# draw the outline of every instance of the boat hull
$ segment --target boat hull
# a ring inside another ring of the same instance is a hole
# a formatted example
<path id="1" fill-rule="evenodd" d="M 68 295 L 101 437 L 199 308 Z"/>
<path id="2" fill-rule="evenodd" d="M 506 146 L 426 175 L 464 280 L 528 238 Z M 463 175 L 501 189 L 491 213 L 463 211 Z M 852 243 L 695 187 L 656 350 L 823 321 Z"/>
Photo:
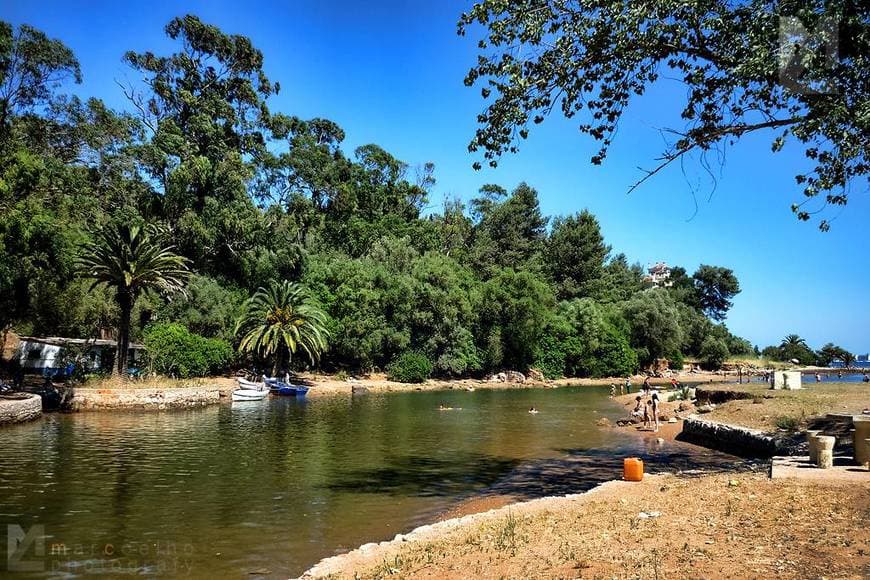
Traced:
<path id="1" fill-rule="evenodd" d="M 268 391 L 259 391 L 243 389 L 239 389 L 232 393 L 232 401 L 236 402 L 249 401 L 259 401 L 264 399 L 268 395 Z"/>

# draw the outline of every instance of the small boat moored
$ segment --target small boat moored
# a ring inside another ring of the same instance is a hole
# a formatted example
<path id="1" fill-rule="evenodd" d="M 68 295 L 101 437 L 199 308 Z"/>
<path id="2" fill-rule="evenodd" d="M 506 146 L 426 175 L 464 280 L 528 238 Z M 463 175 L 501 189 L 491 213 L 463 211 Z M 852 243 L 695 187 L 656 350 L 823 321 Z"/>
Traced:
<path id="1" fill-rule="evenodd" d="M 265 399 L 270 392 L 266 390 L 261 390 L 240 389 L 233 391 L 231 398 L 233 402 L 252 401 L 259 401 Z"/>
<path id="2" fill-rule="evenodd" d="M 269 387 L 272 393 L 284 396 L 304 397 L 309 390 L 309 387 L 296 385 L 273 378 L 264 377 L 266 383 Z"/>

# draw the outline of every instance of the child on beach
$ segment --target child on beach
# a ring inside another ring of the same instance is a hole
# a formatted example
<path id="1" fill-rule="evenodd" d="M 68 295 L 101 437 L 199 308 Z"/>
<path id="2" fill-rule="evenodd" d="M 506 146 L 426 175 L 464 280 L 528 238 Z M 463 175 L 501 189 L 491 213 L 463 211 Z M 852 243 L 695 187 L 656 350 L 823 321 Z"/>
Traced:
<path id="1" fill-rule="evenodd" d="M 643 409 L 643 427 L 647 430 L 650 426 L 650 413 L 651 401 L 647 401 Z"/>
<path id="2" fill-rule="evenodd" d="M 641 396 L 637 396 L 635 399 L 636 403 L 634 408 L 630 415 L 633 417 L 641 417 L 642 413 L 642 405 L 643 405 Z"/>
<path id="3" fill-rule="evenodd" d="M 654 421 L 655 428 L 654 431 L 657 432 L 659 431 L 659 399 L 658 394 L 654 392 L 652 395 L 652 398 L 650 402 Z"/>

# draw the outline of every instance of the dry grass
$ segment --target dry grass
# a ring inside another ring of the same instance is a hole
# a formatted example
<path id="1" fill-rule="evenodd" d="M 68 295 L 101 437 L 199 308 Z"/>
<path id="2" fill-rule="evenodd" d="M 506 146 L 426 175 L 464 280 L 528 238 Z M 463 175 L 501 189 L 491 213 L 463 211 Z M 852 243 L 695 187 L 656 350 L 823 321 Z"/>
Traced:
<path id="1" fill-rule="evenodd" d="M 870 572 L 870 532 L 865 524 L 870 514 L 870 485 L 812 484 L 795 480 L 770 480 L 759 474 L 731 474 L 690 479 L 667 476 L 649 478 L 638 484 L 625 484 L 577 499 L 554 498 L 533 504 L 511 506 L 437 536 L 398 543 L 361 554 L 351 553 L 331 577 L 352 578 L 575 578 L 579 577 L 698 578 L 861 578 Z M 661 512 L 659 517 L 640 519 L 639 512 Z"/>
<path id="2" fill-rule="evenodd" d="M 221 384 L 232 379 L 220 377 L 177 379 L 159 376 L 143 378 L 123 378 L 119 376 L 92 377 L 80 385 L 83 388 L 106 389 L 145 389 L 190 388 Z"/>
<path id="3" fill-rule="evenodd" d="M 799 428 L 803 428 L 810 417 L 833 413 L 859 414 L 870 405 L 870 387 L 862 383 L 805 383 L 805 388 L 797 391 L 771 390 L 765 384 L 729 385 L 710 386 L 716 388 L 754 393 L 756 397 L 752 399 L 730 401 L 719 406 L 704 417 L 716 421 L 770 431 L 775 431 L 780 427 L 792 422 Z"/>

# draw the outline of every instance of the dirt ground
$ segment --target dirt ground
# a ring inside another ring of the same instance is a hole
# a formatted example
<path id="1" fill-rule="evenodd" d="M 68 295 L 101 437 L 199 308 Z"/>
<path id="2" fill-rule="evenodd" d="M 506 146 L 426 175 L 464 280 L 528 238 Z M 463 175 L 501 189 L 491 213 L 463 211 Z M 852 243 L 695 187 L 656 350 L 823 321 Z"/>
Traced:
<path id="1" fill-rule="evenodd" d="M 325 560 L 308 572 L 311 576 L 338 578 L 611 578 L 866 578 L 870 571 L 870 475 L 864 483 L 836 484 L 790 480 L 769 480 L 765 475 L 744 473 L 685 478 L 669 475 L 647 477 L 641 483 L 611 482 L 583 495 L 538 500 L 428 526 L 391 542 L 364 546 L 352 553 Z"/>
<path id="2" fill-rule="evenodd" d="M 737 385 L 723 385 L 722 388 L 744 391 L 756 395 L 754 399 L 735 400 L 719 405 L 711 412 L 704 415 L 705 419 L 769 431 L 775 431 L 790 420 L 799 428 L 805 428 L 807 419 L 828 413 L 859 414 L 870 407 L 870 385 L 859 383 L 811 383 L 805 382 L 802 390 L 772 390 L 763 384 Z"/>

